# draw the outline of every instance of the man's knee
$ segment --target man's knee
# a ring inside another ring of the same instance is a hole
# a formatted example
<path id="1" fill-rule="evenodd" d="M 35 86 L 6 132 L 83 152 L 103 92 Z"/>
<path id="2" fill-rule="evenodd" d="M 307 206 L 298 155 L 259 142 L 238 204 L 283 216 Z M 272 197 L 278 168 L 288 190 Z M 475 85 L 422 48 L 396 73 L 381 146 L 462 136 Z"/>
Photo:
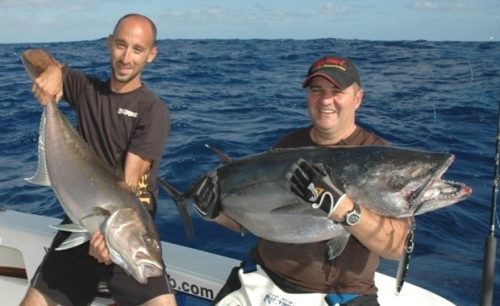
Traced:
<path id="1" fill-rule="evenodd" d="M 174 294 L 165 294 L 156 297 L 150 300 L 143 304 L 143 306 L 175 306 L 177 305 Z"/>
<path id="2" fill-rule="evenodd" d="M 46 297 L 40 292 L 36 289 L 32 287 L 29 287 L 24 298 L 23 299 L 20 304 L 20 306 L 51 306 L 56 305 L 55 303 L 51 301 L 48 297 Z"/>

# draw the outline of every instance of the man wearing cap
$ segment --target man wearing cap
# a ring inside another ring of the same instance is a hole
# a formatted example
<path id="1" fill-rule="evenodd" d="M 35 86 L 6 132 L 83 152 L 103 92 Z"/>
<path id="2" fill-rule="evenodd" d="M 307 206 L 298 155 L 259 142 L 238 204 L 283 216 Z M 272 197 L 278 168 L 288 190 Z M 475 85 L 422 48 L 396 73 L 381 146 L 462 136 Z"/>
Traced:
<path id="1" fill-rule="evenodd" d="M 327 173 L 304 161 L 291 167 L 291 189 L 314 207 L 323 210 L 336 222 L 342 224 L 351 235 L 343 252 L 332 260 L 328 255 L 329 247 L 327 242 L 296 244 L 279 243 L 260 239 L 255 249 L 250 254 L 276 286 L 286 293 L 300 293 L 312 302 L 315 295 L 306 295 L 302 293 L 322 293 L 321 297 L 308 305 L 378 305 L 374 276 L 379 263 L 380 256 L 390 259 L 399 260 L 404 251 L 404 244 L 410 223 L 409 219 L 397 219 L 378 215 L 360 206 L 343 193 L 342 186 L 335 186 L 335 173 Z M 356 66 L 347 58 L 335 55 L 330 55 L 319 59 L 310 66 L 307 77 L 302 85 L 307 91 L 307 106 L 312 125 L 300 128 L 282 137 L 274 147 L 279 148 L 288 148 L 304 146 L 375 145 L 387 145 L 387 141 L 355 124 L 355 115 L 362 103 L 363 91 Z M 238 229 L 232 220 L 220 213 L 214 221 L 233 229 Z M 230 279 L 217 298 L 222 299 L 221 295 L 234 290 L 234 279 L 232 286 Z M 292 301 L 297 305 L 303 305 L 295 300 L 295 294 L 280 297 Z M 270 289 L 265 289 L 269 292 L 277 292 Z M 325 302 L 326 297 L 330 298 L 329 302 Z M 319 200 L 327 197 L 327 201 Z M 231 298 L 230 294 L 224 301 Z"/>

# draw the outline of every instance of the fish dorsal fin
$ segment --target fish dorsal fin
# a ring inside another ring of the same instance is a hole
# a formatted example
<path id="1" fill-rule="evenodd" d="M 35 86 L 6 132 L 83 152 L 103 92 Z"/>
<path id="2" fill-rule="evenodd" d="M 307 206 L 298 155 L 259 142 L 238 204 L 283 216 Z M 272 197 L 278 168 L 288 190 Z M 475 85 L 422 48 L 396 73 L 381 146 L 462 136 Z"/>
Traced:
<path id="1" fill-rule="evenodd" d="M 46 115 L 46 108 L 44 108 L 40 123 L 39 131 L 38 150 L 38 164 L 36 172 L 33 176 L 29 178 L 25 178 L 25 180 L 31 183 L 44 186 L 51 186 L 51 184 L 47 169 L 45 151 L 45 146 L 44 141 L 45 137 L 44 135 L 45 131 Z"/>
<path id="2" fill-rule="evenodd" d="M 217 155 L 218 155 L 220 159 L 221 159 L 224 164 L 228 164 L 232 162 L 232 159 L 226 154 L 223 151 L 208 144 L 205 144 L 205 146 Z"/>

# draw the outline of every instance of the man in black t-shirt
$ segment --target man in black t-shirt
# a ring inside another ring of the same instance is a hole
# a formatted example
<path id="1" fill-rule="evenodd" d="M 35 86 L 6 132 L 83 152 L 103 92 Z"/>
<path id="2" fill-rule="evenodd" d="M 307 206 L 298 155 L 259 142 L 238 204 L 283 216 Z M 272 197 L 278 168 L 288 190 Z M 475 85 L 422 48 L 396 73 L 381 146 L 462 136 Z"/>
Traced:
<path id="1" fill-rule="evenodd" d="M 136 14 L 129 14 L 119 20 L 113 32 L 106 40 L 111 59 L 112 75 L 110 80 L 104 82 L 70 69 L 56 62 L 48 67 L 33 83 L 33 92 L 42 106 L 62 98 L 68 102 L 76 112 L 79 132 L 95 151 L 100 158 L 114 168 L 118 167 L 122 169 L 125 183 L 137 191 L 140 200 L 154 217 L 156 206 L 156 188 L 155 181 L 165 139 L 169 133 L 170 125 L 169 111 L 163 102 L 141 82 L 141 74 L 146 64 L 152 62 L 157 54 L 155 25 L 149 18 Z M 99 281 L 106 281 L 114 300 L 120 305 L 176 305 L 174 294 L 165 275 L 148 278 L 147 284 L 141 284 L 117 265 L 112 263 L 102 234 L 95 232 L 90 242 L 62 251 L 53 250 L 66 238 L 66 233 L 58 232 L 50 249 L 32 279 L 26 295 L 21 305 L 89 305 L 95 297 Z"/>

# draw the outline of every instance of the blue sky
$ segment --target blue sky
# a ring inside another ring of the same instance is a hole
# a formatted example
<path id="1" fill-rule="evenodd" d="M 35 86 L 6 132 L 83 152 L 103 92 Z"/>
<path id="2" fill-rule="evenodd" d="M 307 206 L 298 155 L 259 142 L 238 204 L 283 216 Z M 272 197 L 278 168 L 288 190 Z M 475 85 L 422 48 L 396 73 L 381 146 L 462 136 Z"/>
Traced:
<path id="1" fill-rule="evenodd" d="M 330 38 L 379 40 L 415 40 L 419 39 L 445 41 L 455 40 L 464 41 L 500 41 L 500 0 L 325 0 L 150 0 L 0 0 L 0 43 L 77 41 L 98 39 L 108 35 L 119 17 L 132 11 L 147 15 L 157 23 L 160 39 L 175 38 L 236 38 L 243 39 L 256 38 L 275 39 L 288 38 L 297 39 Z"/>

